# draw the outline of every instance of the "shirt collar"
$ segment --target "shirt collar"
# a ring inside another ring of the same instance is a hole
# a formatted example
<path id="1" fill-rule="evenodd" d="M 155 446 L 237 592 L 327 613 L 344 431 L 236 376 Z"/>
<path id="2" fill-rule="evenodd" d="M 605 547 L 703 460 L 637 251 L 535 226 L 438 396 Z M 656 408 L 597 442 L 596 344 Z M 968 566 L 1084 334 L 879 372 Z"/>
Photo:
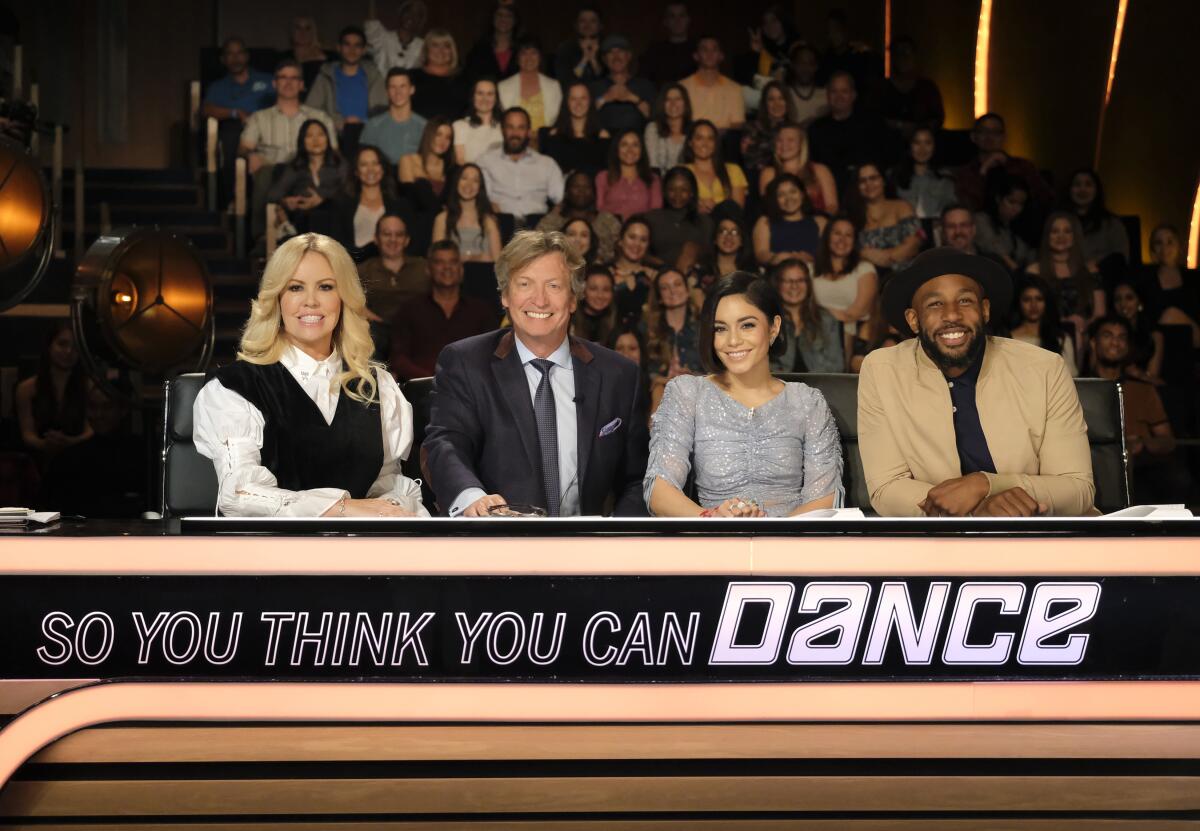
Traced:
<path id="1" fill-rule="evenodd" d="M 563 341 L 555 351 L 546 358 L 559 367 L 569 370 L 574 370 L 571 359 L 569 337 L 564 337 Z M 522 364 L 526 365 L 538 357 L 524 345 L 519 336 L 514 332 L 515 345 Z"/>
<path id="2" fill-rule="evenodd" d="M 952 379 L 947 376 L 947 380 L 953 381 L 960 384 L 973 387 L 977 386 L 984 359 L 987 349 L 987 337 L 985 333 L 983 340 L 984 345 L 977 357 L 962 375 Z"/>
<path id="3" fill-rule="evenodd" d="M 305 353 L 294 345 L 290 345 L 281 357 L 280 362 L 291 371 L 309 377 L 323 377 L 332 378 L 340 372 L 342 362 L 338 348 L 334 348 L 329 357 L 322 361 L 318 361 Z"/>

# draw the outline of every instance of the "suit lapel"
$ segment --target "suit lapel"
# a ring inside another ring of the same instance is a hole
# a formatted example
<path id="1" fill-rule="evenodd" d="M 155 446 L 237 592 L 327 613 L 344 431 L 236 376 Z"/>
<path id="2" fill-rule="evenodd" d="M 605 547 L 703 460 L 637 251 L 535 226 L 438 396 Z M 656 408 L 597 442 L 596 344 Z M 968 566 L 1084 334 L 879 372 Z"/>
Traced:
<path id="1" fill-rule="evenodd" d="M 581 492 L 592 448 L 597 440 L 597 418 L 601 389 L 601 374 L 590 364 L 590 360 L 584 360 L 572 349 L 572 359 L 576 392 L 576 410 L 578 441 L 578 476 Z"/>
<path id="2" fill-rule="evenodd" d="M 518 354 L 511 344 L 512 334 L 508 333 L 502 340 L 493 357 L 491 368 L 498 387 L 513 417 L 531 468 L 535 473 L 540 470 L 540 451 L 537 436 L 536 423 L 526 375 Z M 509 341 L 505 350 L 505 340 Z"/>

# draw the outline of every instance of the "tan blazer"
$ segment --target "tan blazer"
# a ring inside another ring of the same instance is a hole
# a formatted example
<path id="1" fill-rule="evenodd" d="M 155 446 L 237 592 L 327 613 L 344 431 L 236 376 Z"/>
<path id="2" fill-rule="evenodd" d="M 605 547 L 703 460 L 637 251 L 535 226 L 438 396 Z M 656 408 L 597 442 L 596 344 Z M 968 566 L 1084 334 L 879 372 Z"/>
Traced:
<path id="1" fill-rule="evenodd" d="M 1061 356 L 1041 348 L 1006 338 L 988 337 L 976 393 L 980 420 L 998 474 L 987 474 L 993 494 L 1019 486 L 1060 517 L 1093 514 L 1094 487 L 1087 430 L 1077 392 Z M 881 516 L 922 516 L 918 505 L 933 486 L 962 475 L 955 439 L 950 395 L 947 380 L 914 338 L 895 346 L 874 351 L 863 362 L 858 390 L 858 426 L 859 444 L 872 506 Z"/>

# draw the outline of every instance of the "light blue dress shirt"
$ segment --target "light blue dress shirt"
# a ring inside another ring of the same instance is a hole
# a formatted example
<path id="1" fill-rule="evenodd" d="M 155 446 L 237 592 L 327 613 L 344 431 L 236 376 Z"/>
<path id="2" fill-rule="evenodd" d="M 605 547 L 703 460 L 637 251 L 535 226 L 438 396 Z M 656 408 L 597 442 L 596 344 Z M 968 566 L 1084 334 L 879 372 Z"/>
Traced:
<path id="1" fill-rule="evenodd" d="M 574 373 L 568 338 L 547 358 L 555 365 L 548 374 L 556 406 L 556 421 L 560 483 L 560 516 L 578 516 L 580 509 L 578 470 L 578 436 Z M 528 384 L 531 403 L 535 402 L 537 388 L 541 381 L 542 373 L 530 363 L 538 357 L 525 346 L 518 335 L 514 337 L 517 352 L 524 368 Z M 481 488 L 469 488 L 458 495 L 448 511 L 451 517 L 457 516 L 474 502 L 488 493 Z"/>

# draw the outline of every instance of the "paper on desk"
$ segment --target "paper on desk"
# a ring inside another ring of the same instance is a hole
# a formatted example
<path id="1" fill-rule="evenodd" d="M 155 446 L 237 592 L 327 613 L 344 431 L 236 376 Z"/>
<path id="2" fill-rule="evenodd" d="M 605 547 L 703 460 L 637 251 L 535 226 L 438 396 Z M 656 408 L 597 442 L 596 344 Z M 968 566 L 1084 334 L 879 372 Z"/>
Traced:
<path id="1" fill-rule="evenodd" d="M 862 510 L 858 508 L 831 508 L 829 509 L 821 509 L 808 512 L 789 518 L 794 519 L 836 519 L 843 520 L 866 519 Z"/>
<path id="2" fill-rule="evenodd" d="M 1104 515 L 1105 517 L 1118 518 L 1143 518 L 1150 519 L 1173 518 L 1193 518 L 1193 513 L 1182 504 L 1152 504 L 1150 505 L 1137 505 Z"/>
<path id="3" fill-rule="evenodd" d="M 46 524 L 59 520 L 60 512 L 37 512 L 31 509 L 16 507 L 5 507 L 0 509 L 0 525 L 8 525 L 23 524 L 31 522 L 41 524 Z"/>

